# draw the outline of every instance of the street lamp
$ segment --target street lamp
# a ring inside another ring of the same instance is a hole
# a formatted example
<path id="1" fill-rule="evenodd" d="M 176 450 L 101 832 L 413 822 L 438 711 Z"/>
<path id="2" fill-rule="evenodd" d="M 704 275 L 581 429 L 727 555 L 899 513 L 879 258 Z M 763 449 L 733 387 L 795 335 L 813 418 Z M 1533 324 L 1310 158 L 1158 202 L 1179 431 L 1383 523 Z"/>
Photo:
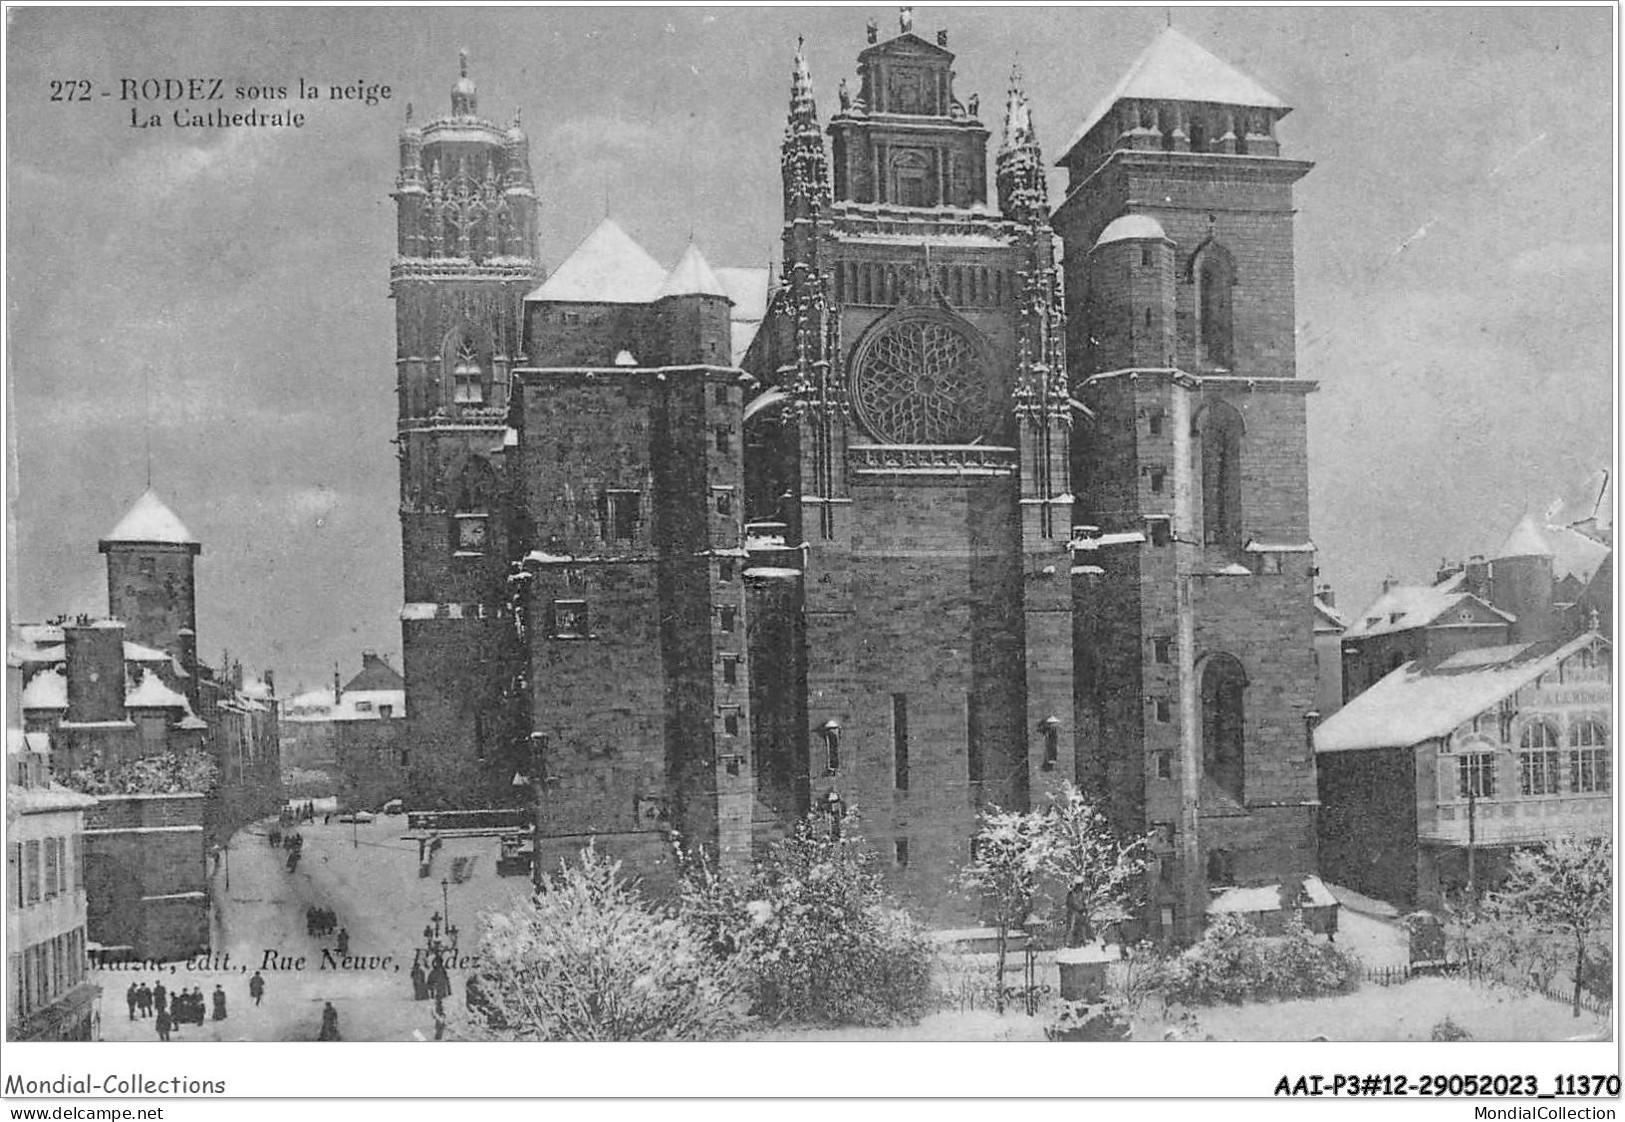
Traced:
<path id="1" fill-rule="evenodd" d="M 450 925 L 449 902 L 448 890 L 449 888 L 449 880 L 443 877 L 442 882 L 443 910 L 446 924 L 449 930 Z"/>

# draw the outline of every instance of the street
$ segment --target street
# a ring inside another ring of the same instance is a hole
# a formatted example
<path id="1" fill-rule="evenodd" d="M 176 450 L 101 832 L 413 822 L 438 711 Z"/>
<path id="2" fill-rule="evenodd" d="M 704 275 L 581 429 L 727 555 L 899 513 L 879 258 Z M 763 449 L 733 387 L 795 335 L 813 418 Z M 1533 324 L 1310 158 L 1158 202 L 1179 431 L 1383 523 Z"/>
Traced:
<path id="1" fill-rule="evenodd" d="M 417 841 L 405 837 L 406 818 L 397 815 L 362 824 L 317 821 L 297 827 L 305 842 L 297 872 L 286 871 L 286 851 L 267 842 L 271 822 L 258 823 L 236 835 L 211 878 L 216 904 L 212 925 L 213 953 L 188 963 L 167 964 L 161 979 L 168 990 L 200 986 L 207 1000 L 218 983 L 227 992 L 228 1019 L 176 1027 L 172 1040 L 316 1040 L 325 1001 L 336 1006 L 342 1039 L 372 1041 L 433 1039 L 432 1003 L 414 1000 L 410 967 L 439 918 L 440 938 L 449 943 L 451 926 L 465 952 L 477 938 L 479 912 L 507 905 L 529 893 L 529 877 L 497 878 L 495 838 L 450 839 L 433 858 L 431 877 L 418 876 Z M 125 996 L 129 984 L 161 980 L 155 970 L 93 969 L 91 980 L 102 986 L 102 1039 L 156 1041 L 155 1016 L 129 1020 Z M 348 956 L 339 957 L 335 936 L 317 937 L 306 933 L 306 907 L 332 909 L 349 938 Z M 453 1017 L 462 1009 L 466 971 L 453 967 L 447 1010 Z M 256 1008 L 248 994 L 249 980 L 258 969 L 266 982 L 263 1003 Z M 450 883 L 454 862 L 463 866 L 465 883 Z"/>

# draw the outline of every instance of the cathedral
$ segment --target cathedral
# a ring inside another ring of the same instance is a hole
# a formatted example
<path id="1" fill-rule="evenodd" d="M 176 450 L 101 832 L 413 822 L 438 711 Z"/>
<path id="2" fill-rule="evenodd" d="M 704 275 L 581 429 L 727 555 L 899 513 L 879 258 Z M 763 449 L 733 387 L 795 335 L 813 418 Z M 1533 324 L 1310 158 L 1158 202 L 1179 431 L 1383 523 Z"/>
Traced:
<path id="1" fill-rule="evenodd" d="M 948 924 L 975 911 L 954 889 L 984 807 L 1036 808 L 1065 780 L 1082 785 L 1124 830 L 1153 834 L 1157 860 L 1148 925 L 1171 935 L 1199 931 L 1213 888 L 1298 883 L 1315 868 L 1313 549 L 1309 535 L 1304 381 L 1294 371 L 1293 185 L 1311 165 L 1281 155 L 1274 131 L 1286 103 L 1173 29 L 1161 33 L 1059 153 L 1067 187 L 1057 208 L 1019 72 L 993 122 L 957 97 L 947 34 L 915 35 L 906 8 L 898 35 L 882 40 L 874 24 L 827 121 L 798 48 L 782 145 L 782 268 L 715 269 L 695 245 L 668 269 L 608 219 L 548 276 L 538 266 L 537 200 L 522 122 L 503 128 L 482 117 L 465 61 L 447 116 L 407 124 L 400 141 L 395 262 L 406 701 L 403 796 L 414 807 L 533 809 L 546 866 L 591 840 L 657 889 L 671 880 L 673 836 L 734 870 L 806 816 L 866 838 L 896 895 L 925 920 Z"/>

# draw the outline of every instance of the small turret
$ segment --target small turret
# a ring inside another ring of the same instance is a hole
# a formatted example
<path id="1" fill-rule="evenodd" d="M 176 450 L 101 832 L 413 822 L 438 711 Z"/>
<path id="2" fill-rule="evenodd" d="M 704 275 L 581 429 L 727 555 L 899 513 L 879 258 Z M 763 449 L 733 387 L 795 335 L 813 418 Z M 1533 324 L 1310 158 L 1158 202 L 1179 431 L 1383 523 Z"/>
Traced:
<path id="1" fill-rule="evenodd" d="M 477 89 L 473 80 L 469 77 L 467 51 L 462 49 L 459 54 L 460 77 L 451 89 L 452 115 L 459 117 L 477 117 Z"/>

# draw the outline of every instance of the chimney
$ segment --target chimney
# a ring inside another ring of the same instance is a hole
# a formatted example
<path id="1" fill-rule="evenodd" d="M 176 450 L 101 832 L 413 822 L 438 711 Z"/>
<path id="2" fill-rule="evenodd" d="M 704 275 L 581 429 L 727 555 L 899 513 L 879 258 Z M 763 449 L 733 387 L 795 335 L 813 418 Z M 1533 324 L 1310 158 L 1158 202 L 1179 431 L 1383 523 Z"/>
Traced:
<path id="1" fill-rule="evenodd" d="M 1481 599 L 1489 601 L 1489 567 L 1484 555 L 1471 555 L 1465 565 L 1466 578 L 1464 582 L 1464 590 L 1470 592 Z"/>
<path id="2" fill-rule="evenodd" d="M 1399 585 L 1400 583 L 1398 579 L 1390 575 L 1384 578 L 1382 585 L 1382 594 L 1386 594 Z"/>
<path id="3" fill-rule="evenodd" d="M 1454 562 L 1442 558 L 1434 579 L 1434 583 L 1439 584 L 1445 582 L 1463 571 L 1464 567 L 1461 562 Z"/>
<path id="4" fill-rule="evenodd" d="M 275 697 L 276 695 L 274 675 L 274 670 L 267 669 L 262 673 L 262 678 L 266 688 L 268 696 Z"/>
<path id="5" fill-rule="evenodd" d="M 1323 602 L 1327 607 L 1335 608 L 1336 604 L 1334 589 L 1328 584 L 1322 584 L 1317 587 L 1316 594 L 1317 598 Z"/>

